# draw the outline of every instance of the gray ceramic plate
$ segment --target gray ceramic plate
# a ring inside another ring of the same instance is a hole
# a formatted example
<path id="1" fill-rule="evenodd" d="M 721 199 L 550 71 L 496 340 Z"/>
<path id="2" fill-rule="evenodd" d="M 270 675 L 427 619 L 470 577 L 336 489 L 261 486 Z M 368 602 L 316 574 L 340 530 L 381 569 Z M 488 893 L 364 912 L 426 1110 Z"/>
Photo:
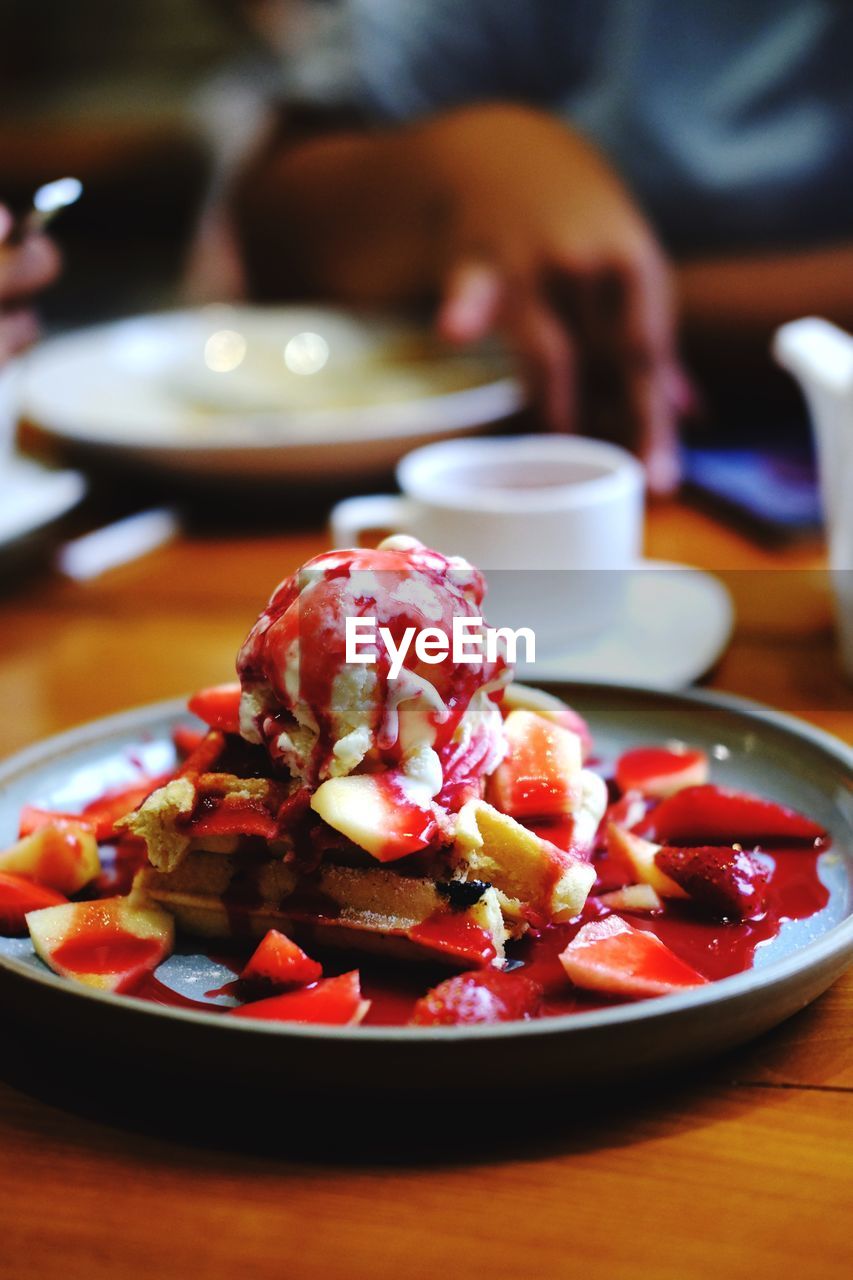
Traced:
<path id="1" fill-rule="evenodd" d="M 0 997 L 60 1045 L 76 1036 L 164 1067 L 175 1063 L 206 1078 L 250 1075 L 256 1083 L 407 1087 L 480 1080 L 491 1084 L 579 1082 L 652 1070 L 703 1057 L 749 1039 L 788 1017 L 822 993 L 840 974 L 853 955 L 853 749 L 803 723 L 743 700 L 706 693 L 673 693 L 600 685 L 554 687 L 591 720 L 599 753 L 606 759 L 632 744 L 677 737 L 701 746 L 713 754 L 715 780 L 749 789 L 804 810 L 831 830 L 834 849 L 822 857 L 820 873 L 831 894 L 827 906 L 809 920 L 785 923 L 778 937 L 757 951 L 754 969 L 681 994 L 535 1022 L 457 1029 L 315 1028 L 244 1022 L 100 993 L 53 976 L 33 954 L 28 940 L 0 939 Z M 169 729 L 188 717 L 179 701 L 132 711 L 76 729 L 23 752 L 0 766 L 0 842 L 14 837 L 20 807 L 25 801 L 74 810 L 108 786 L 132 779 L 139 761 L 155 772 L 173 760 Z M 196 999 L 232 976 L 220 966 L 186 947 L 158 970 L 159 979 Z"/>

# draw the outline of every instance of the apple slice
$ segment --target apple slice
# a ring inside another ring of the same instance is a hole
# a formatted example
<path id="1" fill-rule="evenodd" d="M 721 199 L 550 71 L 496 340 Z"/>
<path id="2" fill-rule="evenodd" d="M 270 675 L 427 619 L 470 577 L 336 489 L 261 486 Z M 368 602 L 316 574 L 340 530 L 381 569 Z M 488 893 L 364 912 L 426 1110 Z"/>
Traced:
<path id="1" fill-rule="evenodd" d="M 340 976 L 324 979 L 295 991 L 253 1002 L 228 1011 L 230 1016 L 253 1019 L 332 1025 L 354 1025 L 362 1021 L 370 1006 L 370 1001 L 362 998 L 359 973 L 356 969 Z"/>
<path id="2" fill-rule="evenodd" d="M 484 801 L 472 800 L 465 805 L 458 815 L 455 850 L 460 865 L 466 867 L 469 877 L 489 883 L 509 898 L 543 915 L 546 921 L 570 919 L 581 910 L 595 879 L 595 870 L 590 863 L 571 850 L 563 850 Z"/>
<path id="3" fill-rule="evenodd" d="M 0 871 L 0 935 L 8 937 L 25 937 L 27 933 L 26 913 L 60 904 L 64 904 L 67 900 L 61 893 L 17 875 Z"/>
<path id="4" fill-rule="evenodd" d="M 188 709 L 211 727 L 227 733 L 238 734 L 240 730 L 239 711 L 241 695 L 241 687 L 239 683 L 233 682 L 204 688 L 193 694 L 188 701 Z"/>
<path id="5" fill-rule="evenodd" d="M 666 875 L 657 862 L 657 856 L 662 847 L 645 839 L 614 824 L 610 824 L 607 835 L 608 849 L 611 856 L 628 868 L 638 881 L 650 885 L 659 896 L 666 898 L 685 898 L 689 895 L 675 880 Z"/>
<path id="6" fill-rule="evenodd" d="M 27 916 L 27 924 L 36 953 L 56 973 L 87 985 L 110 991 L 131 991 L 146 973 L 154 970 L 171 952 L 174 932 L 172 917 L 167 913 L 131 896 L 68 904 L 32 911 Z"/>
<path id="7" fill-rule="evenodd" d="M 615 775 L 616 781 L 622 793 L 636 791 L 645 796 L 663 798 L 674 794 L 683 788 L 706 783 L 709 772 L 708 758 L 704 751 L 683 746 L 673 747 L 649 746 L 634 748 L 622 754 L 616 764 Z"/>
<path id="8" fill-rule="evenodd" d="M 443 981 L 420 998 L 415 1005 L 410 1024 L 419 1026 L 491 1024 L 499 1022 L 523 1020 L 536 1016 L 541 1006 L 543 991 L 541 985 L 520 972 L 507 972 L 492 968 L 469 973 L 460 974 Z"/>
<path id="9" fill-rule="evenodd" d="M 581 740 L 582 756 L 584 761 L 590 756 L 592 748 L 592 735 L 587 722 L 571 707 L 559 698 L 543 690 L 514 681 L 504 688 L 501 704 L 507 714 L 518 709 L 532 712 L 576 734 Z"/>
<path id="10" fill-rule="evenodd" d="M 490 798 L 497 808 L 515 818 L 548 818 L 571 813 L 577 806 L 579 798 L 579 778 L 582 768 L 581 738 L 577 734 L 532 711 L 518 709 L 510 712 L 503 725 L 507 743 L 507 753 L 490 779 Z"/>
<path id="11" fill-rule="evenodd" d="M 737 848 L 702 847 L 684 848 L 664 847 L 655 855 L 658 868 L 684 888 L 694 902 L 716 916 L 740 921 L 756 917 L 764 911 L 770 871 L 758 858 Z"/>
<path id="12" fill-rule="evenodd" d="M 649 883 L 639 883 L 628 885 L 600 896 L 599 901 L 612 910 L 648 913 L 659 910 L 663 907 L 663 900 Z"/>
<path id="13" fill-rule="evenodd" d="M 99 875 L 101 868 L 96 839 L 92 831 L 70 819 L 59 818 L 40 826 L 29 835 L 22 838 L 0 854 L 0 871 L 13 873 L 53 889 L 67 896 L 75 894 Z"/>
<path id="14" fill-rule="evenodd" d="M 291 939 L 277 930 L 270 928 L 240 974 L 240 980 L 246 982 L 258 982 L 283 987 L 306 985 L 322 978 L 322 966 L 311 958 Z"/>
<path id="15" fill-rule="evenodd" d="M 650 815 L 648 831 L 652 837 L 663 843 L 690 846 L 702 845 L 807 843 L 811 845 L 827 836 L 825 829 L 795 810 L 757 796 L 709 784 L 687 788 L 665 800 Z"/>
<path id="16" fill-rule="evenodd" d="M 635 928 L 617 916 L 612 915 L 602 920 L 593 921 L 583 926 L 559 957 L 567 976 L 574 985 L 586 989 L 633 998 L 658 996 L 707 983 L 706 979 L 677 956 L 652 933 Z"/>
<path id="17" fill-rule="evenodd" d="M 322 783 L 311 798 L 311 808 L 324 821 L 381 862 L 393 861 L 428 846 L 438 831 L 432 806 L 425 807 L 409 798 L 405 790 L 405 781 L 398 775 L 387 773 L 371 775 L 353 775 L 331 778 Z"/>

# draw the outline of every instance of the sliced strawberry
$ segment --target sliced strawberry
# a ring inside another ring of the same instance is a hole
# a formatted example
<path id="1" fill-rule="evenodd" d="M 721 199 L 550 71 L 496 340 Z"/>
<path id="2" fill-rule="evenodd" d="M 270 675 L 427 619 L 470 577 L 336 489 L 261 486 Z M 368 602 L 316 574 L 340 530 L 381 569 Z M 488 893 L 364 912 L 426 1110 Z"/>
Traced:
<path id="1" fill-rule="evenodd" d="M 688 787 L 665 800 L 650 815 L 649 826 L 652 837 L 663 843 L 682 845 L 710 845 L 802 842 L 812 844 L 826 836 L 826 831 L 815 822 L 792 809 L 754 795 L 712 785 Z"/>
<path id="2" fill-rule="evenodd" d="M 176 750 L 181 758 L 185 759 L 192 754 L 206 736 L 204 731 L 179 724 L 172 732 L 172 739 Z"/>
<path id="3" fill-rule="evenodd" d="M 184 831 L 193 837 L 213 836 L 251 835 L 270 840 L 278 835 L 278 826 L 275 819 L 261 809 L 248 804 L 240 805 L 233 804 L 221 806 L 194 819 L 185 826 Z"/>
<path id="4" fill-rule="evenodd" d="M 156 776 L 143 777 L 130 786 L 111 789 L 84 807 L 82 816 L 90 823 L 94 824 L 96 838 L 100 841 L 111 839 L 115 833 L 115 823 L 135 810 L 155 790 L 171 778 L 172 774 L 168 773 Z"/>
<path id="5" fill-rule="evenodd" d="M 27 936 L 26 913 L 66 903 L 67 899 L 61 893 L 11 873 L 0 872 L 0 935 L 15 937 Z"/>
<path id="6" fill-rule="evenodd" d="M 212 728 L 235 734 L 239 734 L 239 709 L 241 690 L 239 683 L 230 683 L 205 688 L 195 693 L 188 701 L 188 709 Z"/>
<path id="7" fill-rule="evenodd" d="M 658 797 L 667 797 L 686 787 L 707 783 L 709 767 L 707 756 L 704 751 L 682 747 L 649 746 L 631 749 L 621 755 L 616 765 L 615 776 L 617 784 L 623 793 L 635 791 L 645 796 Z"/>
<path id="8" fill-rule="evenodd" d="M 656 864 L 665 874 L 685 889 L 693 901 L 716 916 L 736 920 L 750 919 L 763 913 L 770 872 L 758 858 L 734 847 L 705 847 L 691 848 L 662 847 L 656 855 Z"/>
<path id="9" fill-rule="evenodd" d="M 677 956 L 651 932 L 636 929 L 617 916 L 610 916 L 602 920 L 592 921 L 581 928 L 560 956 L 560 960 L 570 981 L 578 987 L 633 998 L 641 998 L 662 995 L 706 983 L 706 979 Z"/>
<path id="10" fill-rule="evenodd" d="M 240 974 L 241 982 L 260 982 L 281 987 L 301 986 L 316 982 L 322 977 L 322 966 L 311 958 L 291 939 L 274 929 L 270 929 L 261 942 Z"/>
<path id="11" fill-rule="evenodd" d="M 320 980 L 314 984 L 291 992 L 257 1001 L 229 1010 L 231 1016 L 277 1021 L 333 1025 L 352 1025 L 362 1021 L 371 1003 L 361 996 L 359 973 L 355 970 L 340 976 Z"/>
<path id="12" fill-rule="evenodd" d="M 198 740 L 182 762 L 178 771 L 179 775 L 197 774 L 210 772 L 225 749 L 225 738 L 222 730 L 211 730 L 207 733 L 200 735 Z"/>
<path id="13" fill-rule="evenodd" d="M 543 991 L 541 985 L 517 971 L 505 972 L 492 967 L 474 972 L 459 974 L 438 984 L 416 1003 L 411 1021 L 415 1025 L 469 1025 L 528 1019 L 537 1015 L 541 1004 Z"/>

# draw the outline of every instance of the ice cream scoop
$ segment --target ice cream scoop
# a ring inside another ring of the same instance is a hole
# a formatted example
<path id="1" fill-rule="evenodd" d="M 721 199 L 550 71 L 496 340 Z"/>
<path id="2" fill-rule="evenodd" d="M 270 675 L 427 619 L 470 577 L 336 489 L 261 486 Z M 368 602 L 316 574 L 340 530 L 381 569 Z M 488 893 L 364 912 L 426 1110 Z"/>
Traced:
<path id="1" fill-rule="evenodd" d="M 482 575 L 464 560 L 445 557 L 412 539 L 395 536 L 374 549 L 337 550 L 316 557 L 278 587 L 244 643 L 236 662 L 242 689 L 240 719 L 242 737 L 265 745 L 274 761 L 312 788 L 332 777 L 392 770 L 429 798 L 479 778 L 496 767 L 505 749 L 497 699 L 510 671 L 501 651 L 487 655 L 481 610 L 485 587 Z M 453 656 L 454 625 L 463 621 L 474 641 L 467 647 L 468 661 Z M 348 619 L 361 619 L 362 638 L 357 661 L 348 645 Z M 410 641 L 428 629 L 433 650 L 450 649 L 440 660 Z"/>

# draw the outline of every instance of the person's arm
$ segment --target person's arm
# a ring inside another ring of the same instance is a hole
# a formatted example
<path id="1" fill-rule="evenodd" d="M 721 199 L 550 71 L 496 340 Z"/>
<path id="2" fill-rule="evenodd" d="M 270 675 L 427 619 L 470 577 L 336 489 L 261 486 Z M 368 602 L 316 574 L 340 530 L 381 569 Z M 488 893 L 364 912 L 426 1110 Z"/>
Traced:
<path id="1" fill-rule="evenodd" d="M 316 295 L 346 302 L 390 305 L 431 298 L 437 302 L 439 330 L 449 339 L 465 343 L 496 329 L 504 334 L 520 358 L 533 399 L 552 428 L 569 429 L 579 424 L 603 434 L 628 438 L 646 459 L 653 488 L 668 489 L 676 480 L 674 441 L 678 401 L 683 384 L 674 353 L 674 315 L 667 264 L 648 225 L 603 157 L 581 137 L 549 115 L 518 106 L 487 105 L 457 110 L 417 125 L 373 133 L 346 133 L 282 146 L 249 166 L 236 190 L 235 211 L 252 290 L 261 297 Z"/>
<path id="2" fill-rule="evenodd" d="M 5 243 L 14 226 L 13 217 L 5 207 L 0 206 L 0 365 L 34 341 L 38 332 L 38 325 L 31 307 L 32 295 L 43 288 L 53 280 L 59 271 L 59 255 L 52 242 L 42 235 L 31 235 L 18 246 Z"/>
<path id="3" fill-rule="evenodd" d="M 696 333 L 735 335 L 767 343 L 776 326 L 799 316 L 818 314 L 845 326 L 853 325 L 853 243 L 830 247 L 757 256 L 745 256 L 684 262 L 677 268 L 677 281 L 684 324 Z"/>

